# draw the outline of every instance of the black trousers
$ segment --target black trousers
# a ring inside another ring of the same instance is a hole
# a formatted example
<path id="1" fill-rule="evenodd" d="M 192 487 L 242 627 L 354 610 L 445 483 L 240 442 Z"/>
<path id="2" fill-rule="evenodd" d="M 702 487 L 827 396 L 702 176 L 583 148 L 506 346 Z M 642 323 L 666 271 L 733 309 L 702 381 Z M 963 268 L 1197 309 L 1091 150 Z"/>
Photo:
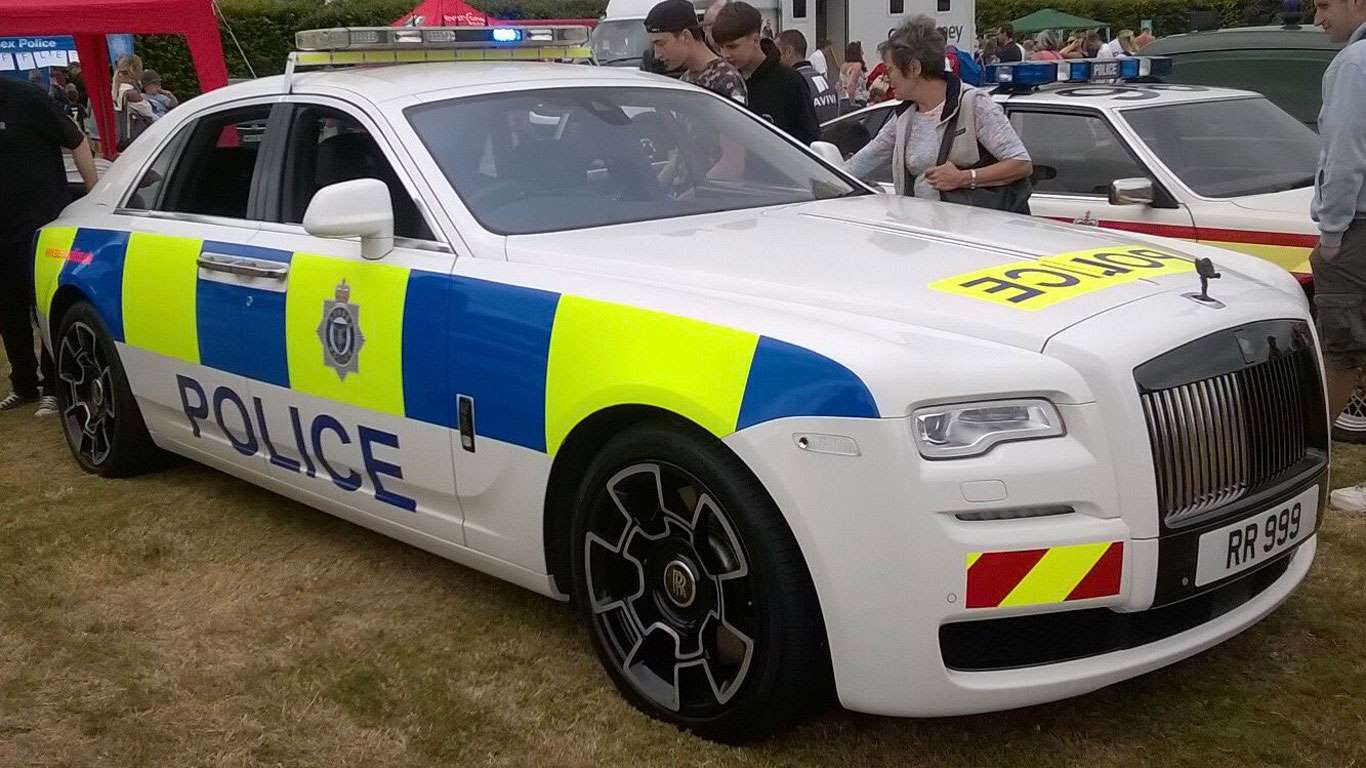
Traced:
<path id="1" fill-rule="evenodd" d="M 25 398 L 36 398 L 40 392 L 39 372 L 47 394 L 53 394 L 54 363 L 45 346 L 40 355 L 34 356 L 35 347 L 33 321 L 35 305 L 35 292 L 33 271 L 34 259 L 32 236 L 17 240 L 0 240 L 0 334 L 11 369 L 10 378 L 13 392 Z"/>

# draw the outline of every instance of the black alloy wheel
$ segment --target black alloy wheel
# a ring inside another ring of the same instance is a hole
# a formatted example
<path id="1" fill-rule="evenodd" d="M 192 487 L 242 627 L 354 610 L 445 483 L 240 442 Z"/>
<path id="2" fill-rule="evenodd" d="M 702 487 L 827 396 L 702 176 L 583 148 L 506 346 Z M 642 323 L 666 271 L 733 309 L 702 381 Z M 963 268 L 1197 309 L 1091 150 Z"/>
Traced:
<path id="1" fill-rule="evenodd" d="M 696 477 L 673 464 L 654 462 L 625 467 L 610 479 L 590 514 L 584 546 L 584 562 L 596 628 L 611 650 L 615 662 L 638 689 L 659 706 L 682 715 L 706 716 L 730 701 L 744 681 L 754 653 L 756 626 L 748 557 L 726 513 Z"/>
<path id="2" fill-rule="evenodd" d="M 719 443 L 661 424 L 617 436 L 606 444 L 588 472 L 579 493 L 573 529 L 574 598 L 601 662 L 625 697 L 645 713 L 710 739 L 734 743 L 760 738 L 806 711 L 829 703 L 829 664 L 824 647 L 824 629 L 806 565 L 780 511 L 743 463 Z"/>
<path id="3" fill-rule="evenodd" d="M 108 477 L 128 476 L 149 469 L 162 455 L 151 440 L 132 394 L 116 350 L 103 323 L 94 308 L 85 302 L 76 302 L 63 314 L 56 337 L 54 357 L 56 380 L 53 393 L 57 397 L 62 427 L 73 456 L 85 471 Z"/>
<path id="4" fill-rule="evenodd" d="M 59 397 L 62 421 L 72 447 L 83 465 L 98 467 L 106 463 L 112 450 L 113 435 L 118 416 L 110 366 L 98 344 L 95 330 L 84 322 L 78 320 L 68 324 L 59 346 L 55 362 L 62 393 Z"/>

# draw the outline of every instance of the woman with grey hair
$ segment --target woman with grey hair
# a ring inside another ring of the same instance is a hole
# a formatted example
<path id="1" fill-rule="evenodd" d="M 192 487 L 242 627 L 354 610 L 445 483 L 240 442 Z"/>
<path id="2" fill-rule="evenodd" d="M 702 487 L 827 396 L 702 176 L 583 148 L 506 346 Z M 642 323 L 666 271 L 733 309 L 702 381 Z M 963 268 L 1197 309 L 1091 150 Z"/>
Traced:
<path id="1" fill-rule="evenodd" d="M 1042 61 L 1055 61 L 1062 60 L 1062 56 L 1058 51 L 1058 37 L 1054 32 L 1046 30 L 1037 34 L 1035 48 L 1031 56 L 1031 60 Z"/>
<path id="2" fill-rule="evenodd" d="M 966 85 L 946 69 L 946 41 L 933 19 L 921 14 L 903 24 L 890 39 L 878 46 L 887 75 L 901 104 L 896 108 L 896 117 L 885 124 L 877 136 L 847 162 L 849 171 L 863 179 L 873 178 L 890 160 L 897 193 L 921 198 L 938 199 L 1028 213 L 1027 179 L 1034 170 L 1029 155 L 1000 106 L 995 103 L 987 91 Z"/>

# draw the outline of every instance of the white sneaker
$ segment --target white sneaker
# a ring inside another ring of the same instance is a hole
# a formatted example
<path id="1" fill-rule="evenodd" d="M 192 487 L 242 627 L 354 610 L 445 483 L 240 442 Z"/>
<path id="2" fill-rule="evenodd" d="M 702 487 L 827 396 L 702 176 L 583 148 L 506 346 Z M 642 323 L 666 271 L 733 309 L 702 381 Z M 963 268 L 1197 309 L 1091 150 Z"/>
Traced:
<path id="1" fill-rule="evenodd" d="M 1366 513 L 1366 484 L 1360 484 L 1355 486 L 1347 487 L 1333 490 L 1330 495 L 1330 502 L 1332 507 L 1339 511 L 1353 513 Z"/>
<path id="2" fill-rule="evenodd" d="M 51 395 L 45 395 L 40 398 L 38 407 L 35 413 L 35 417 L 44 417 L 57 415 L 59 411 L 59 405 L 56 397 Z"/>

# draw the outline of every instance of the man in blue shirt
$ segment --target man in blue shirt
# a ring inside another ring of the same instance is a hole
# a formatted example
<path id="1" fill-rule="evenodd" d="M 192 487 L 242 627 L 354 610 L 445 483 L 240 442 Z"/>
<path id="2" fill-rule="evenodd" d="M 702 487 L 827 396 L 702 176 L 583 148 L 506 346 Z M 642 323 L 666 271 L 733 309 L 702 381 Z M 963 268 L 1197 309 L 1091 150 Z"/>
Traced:
<path id="1" fill-rule="evenodd" d="M 1316 0 L 1316 20 L 1333 42 L 1346 43 L 1325 72 L 1322 86 L 1323 104 L 1319 120 L 1322 146 L 1311 213 L 1320 230 L 1320 238 L 1311 258 L 1314 275 L 1318 327 L 1327 371 L 1330 415 L 1335 418 L 1345 409 L 1366 365 L 1366 0 Z M 1342 510 L 1366 512 L 1366 485 L 1333 491 L 1332 503 Z"/>

